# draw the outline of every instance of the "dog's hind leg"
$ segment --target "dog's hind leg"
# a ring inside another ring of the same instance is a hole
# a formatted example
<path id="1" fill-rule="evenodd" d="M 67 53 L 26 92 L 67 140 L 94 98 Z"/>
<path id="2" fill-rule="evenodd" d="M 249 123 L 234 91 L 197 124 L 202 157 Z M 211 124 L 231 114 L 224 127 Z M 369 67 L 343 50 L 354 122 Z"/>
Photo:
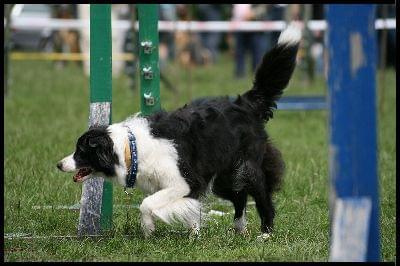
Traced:
<path id="1" fill-rule="evenodd" d="M 257 210 L 259 214 L 261 221 L 261 229 L 262 233 L 272 233 L 273 225 L 273 221 L 275 214 L 275 209 L 272 202 L 271 195 L 266 195 L 265 191 L 258 190 L 260 191 L 255 191 L 253 194 L 250 192 L 253 197 L 255 201 Z"/>
<path id="2" fill-rule="evenodd" d="M 232 201 L 234 205 L 235 210 L 234 219 L 234 227 L 235 231 L 243 234 L 247 234 L 247 230 L 246 213 L 245 209 L 247 200 L 247 193 L 243 190 L 239 192 L 232 192 L 237 194 L 236 195 L 235 197 Z"/>
<path id="3" fill-rule="evenodd" d="M 254 198 L 256 204 L 256 208 L 260 217 L 261 221 L 261 229 L 262 233 L 268 233 L 268 234 L 272 232 L 273 225 L 273 221 L 275 214 L 275 208 L 274 208 L 271 195 L 265 187 L 263 182 L 263 178 L 257 176 L 252 178 L 254 183 L 250 186 L 248 190 L 250 195 Z"/>
<path id="4" fill-rule="evenodd" d="M 264 233 L 271 233 L 275 211 L 272 200 L 271 195 L 272 191 L 266 187 L 267 183 L 265 181 L 266 177 L 260 165 L 252 161 L 245 161 L 240 166 L 236 178 L 239 187 L 244 186 L 246 190 L 254 199 L 256 204 L 256 208 L 260 217 L 261 221 L 261 231 Z"/>
<path id="5" fill-rule="evenodd" d="M 223 172 L 224 173 L 219 173 L 214 181 L 213 188 L 213 193 L 219 196 L 232 202 L 234 206 L 235 210 L 234 219 L 234 227 L 235 231 L 239 233 L 246 234 L 247 232 L 246 224 L 247 226 L 245 209 L 247 201 L 247 192 L 243 189 L 236 191 L 233 190 L 232 179 L 233 173 L 229 173 Z"/>
<path id="6" fill-rule="evenodd" d="M 256 175 L 260 178 L 259 179 L 252 187 L 253 192 L 253 196 L 256 202 L 256 207 L 260 215 L 261 219 L 261 231 L 264 233 L 270 234 L 273 227 L 273 220 L 275 216 L 275 210 L 274 205 L 272 199 L 272 192 L 279 190 L 281 184 L 282 178 L 284 171 L 285 165 L 280 151 L 270 143 L 266 143 L 265 150 L 261 167 L 263 174 Z"/>

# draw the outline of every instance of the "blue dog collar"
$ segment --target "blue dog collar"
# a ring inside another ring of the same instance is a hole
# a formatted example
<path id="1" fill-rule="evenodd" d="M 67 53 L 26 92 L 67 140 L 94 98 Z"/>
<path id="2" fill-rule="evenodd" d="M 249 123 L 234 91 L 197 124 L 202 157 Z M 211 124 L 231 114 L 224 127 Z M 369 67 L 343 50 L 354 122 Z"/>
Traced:
<path id="1" fill-rule="evenodd" d="M 131 164 L 130 169 L 126 177 L 126 187 L 130 188 L 134 186 L 136 180 L 138 167 L 137 150 L 136 144 L 136 140 L 134 135 L 128 127 L 128 135 L 130 150 L 131 160 Z"/>

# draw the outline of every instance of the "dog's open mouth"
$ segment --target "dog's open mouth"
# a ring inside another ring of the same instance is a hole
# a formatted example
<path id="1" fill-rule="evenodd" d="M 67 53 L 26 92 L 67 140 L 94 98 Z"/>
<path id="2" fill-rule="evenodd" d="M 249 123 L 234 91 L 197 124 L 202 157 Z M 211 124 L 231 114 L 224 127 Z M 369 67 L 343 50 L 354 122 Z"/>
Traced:
<path id="1" fill-rule="evenodd" d="M 91 174 L 92 173 L 92 169 L 90 168 L 84 167 L 86 168 L 80 168 L 76 174 L 75 174 L 73 178 L 74 182 L 83 182 L 83 180 L 85 180 L 87 176 Z"/>

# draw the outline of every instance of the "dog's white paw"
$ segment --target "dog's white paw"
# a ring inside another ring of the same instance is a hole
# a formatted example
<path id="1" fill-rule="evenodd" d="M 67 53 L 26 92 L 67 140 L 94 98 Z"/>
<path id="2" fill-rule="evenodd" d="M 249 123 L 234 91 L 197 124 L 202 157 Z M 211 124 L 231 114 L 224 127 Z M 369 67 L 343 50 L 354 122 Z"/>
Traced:
<path id="1" fill-rule="evenodd" d="M 260 241 L 264 241 L 270 238 L 271 236 L 272 238 L 272 233 L 264 233 L 262 234 L 258 236 L 257 235 L 257 240 Z"/>
<path id="2" fill-rule="evenodd" d="M 152 221 L 151 217 L 147 217 L 143 215 L 141 219 L 141 227 L 145 237 L 146 238 L 150 237 L 151 235 L 155 230 L 155 226 L 153 220 Z"/>
<path id="3" fill-rule="evenodd" d="M 154 229 L 150 229 L 142 227 L 142 230 L 145 238 L 149 238 L 153 233 L 155 231 Z"/>
<path id="4" fill-rule="evenodd" d="M 248 231 L 247 227 L 243 227 L 239 228 L 233 227 L 235 228 L 231 228 L 231 230 L 232 230 L 237 234 L 241 235 L 245 237 L 249 237 L 250 235 L 249 231 Z"/>
<path id="5" fill-rule="evenodd" d="M 197 224 L 193 224 L 190 229 L 189 234 L 189 238 L 194 239 L 199 237 L 200 235 L 200 228 Z"/>
<path id="6" fill-rule="evenodd" d="M 246 226 L 244 229 L 243 229 L 239 232 L 242 236 L 247 237 L 251 236 L 250 235 L 250 233 L 248 229 L 247 228 Z"/>

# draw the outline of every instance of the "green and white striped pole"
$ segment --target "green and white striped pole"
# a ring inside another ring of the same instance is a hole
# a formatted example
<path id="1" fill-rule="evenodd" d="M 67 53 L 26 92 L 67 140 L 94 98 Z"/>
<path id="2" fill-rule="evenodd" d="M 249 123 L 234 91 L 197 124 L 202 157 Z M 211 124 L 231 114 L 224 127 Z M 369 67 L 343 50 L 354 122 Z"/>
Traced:
<path id="1" fill-rule="evenodd" d="M 111 18 L 111 4 L 90 4 L 90 103 L 89 126 L 105 126 L 111 124 L 112 81 L 112 59 Z M 111 230 L 112 226 L 112 206 L 113 208 L 112 193 L 113 188 L 111 182 L 105 180 L 101 177 L 94 177 L 84 182 L 82 191 L 80 215 L 78 229 L 78 235 L 96 235 Z"/>
<path id="2" fill-rule="evenodd" d="M 139 4 L 138 7 L 139 31 L 139 57 L 140 61 L 139 65 L 140 77 L 140 99 L 141 115 L 147 115 L 153 112 L 160 110 L 161 106 L 160 99 L 160 82 L 159 59 L 158 19 L 158 4 Z"/>

